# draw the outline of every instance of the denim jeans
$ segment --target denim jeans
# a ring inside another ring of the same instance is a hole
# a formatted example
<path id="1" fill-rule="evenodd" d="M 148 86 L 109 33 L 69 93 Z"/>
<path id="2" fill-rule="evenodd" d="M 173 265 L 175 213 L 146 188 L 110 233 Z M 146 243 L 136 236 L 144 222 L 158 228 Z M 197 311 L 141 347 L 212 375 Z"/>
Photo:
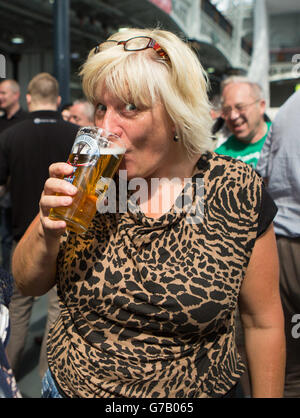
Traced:
<path id="1" fill-rule="evenodd" d="M 59 393 L 58 389 L 49 369 L 48 369 L 45 374 L 42 381 L 42 398 L 63 398 L 63 396 Z"/>

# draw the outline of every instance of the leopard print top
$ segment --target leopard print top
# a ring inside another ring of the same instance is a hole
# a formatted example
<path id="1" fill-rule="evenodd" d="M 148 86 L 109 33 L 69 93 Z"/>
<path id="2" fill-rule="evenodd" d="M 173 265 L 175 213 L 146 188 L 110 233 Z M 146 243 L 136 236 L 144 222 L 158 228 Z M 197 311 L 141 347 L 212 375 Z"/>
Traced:
<path id="1" fill-rule="evenodd" d="M 194 202 L 198 199 L 198 216 L 202 222 L 187 222 L 188 210 L 177 211 L 173 208 L 159 219 L 148 218 L 141 213 L 129 210 L 125 213 L 96 215 L 92 226 L 84 236 L 69 233 L 58 256 L 57 280 L 61 309 L 61 314 L 51 331 L 48 341 L 48 359 L 51 372 L 61 390 L 69 397 L 170 397 L 222 397 L 238 381 L 245 369 L 235 347 L 234 320 L 240 288 L 256 238 L 262 191 L 262 179 L 246 164 L 231 158 L 210 153 L 199 159 L 194 179 L 203 179 L 203 193 L 194 193 Z"/>

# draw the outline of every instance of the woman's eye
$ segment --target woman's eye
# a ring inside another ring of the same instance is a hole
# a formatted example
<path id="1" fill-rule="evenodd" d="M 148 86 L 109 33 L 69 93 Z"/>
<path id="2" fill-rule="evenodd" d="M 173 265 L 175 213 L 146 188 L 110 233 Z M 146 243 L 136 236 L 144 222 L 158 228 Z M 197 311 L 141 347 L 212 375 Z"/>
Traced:
<path id="1" fill-rule="evenodd" d="M 100 103 L 98 105 L 97 103 L 96 110 L 97 111 L 98 111 L 102 112 L 106 110 L 106 106 Z"/>
<path id="2" fill-rule="evenodd" d="M 137 110 L 137 108 L 134 104 L 130 103 L 128 103 L 127 105 L 126 103 L 125 110 L 128 111 L 132 111 Z"/>

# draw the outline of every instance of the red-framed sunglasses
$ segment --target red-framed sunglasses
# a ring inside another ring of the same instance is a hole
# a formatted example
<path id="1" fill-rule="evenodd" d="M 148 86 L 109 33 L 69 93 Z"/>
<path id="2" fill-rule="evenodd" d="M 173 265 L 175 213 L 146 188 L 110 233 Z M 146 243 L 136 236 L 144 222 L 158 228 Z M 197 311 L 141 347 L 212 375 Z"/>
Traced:
<path id="1" fill-rule="evenodd" d="M 112 42 L 116 45 L 123 45 L 125 51 L 137 51 L 144 50 L 149 48 L 153 48 L 159 55 L 162 58 L 169 61 L 169 58 L 167 54 L 157 42 L 153 38 L 145 36 L 136 36 L 124 41 L 111 40 L 107 40 L 104 42 L 99 44 L 95 47 L 94 54 L 96 54 L 112 46 Z"/>

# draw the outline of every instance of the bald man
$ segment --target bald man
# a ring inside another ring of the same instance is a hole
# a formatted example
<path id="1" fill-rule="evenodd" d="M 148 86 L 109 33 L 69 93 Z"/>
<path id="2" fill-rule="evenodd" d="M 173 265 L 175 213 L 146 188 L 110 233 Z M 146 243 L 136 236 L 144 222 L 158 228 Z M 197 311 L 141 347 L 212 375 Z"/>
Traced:
<path id="1" fill-rule="evenodd" d="M 20 100 L 20 88 L 18 83 L 15 80 L 9 79 L 0 82 L 0 107 L 4 112 L 3 116 L 0 117 L 0 133 L 14 124 L 26 118 L 28 113 L 21 108 L 19 100 Z"/>

